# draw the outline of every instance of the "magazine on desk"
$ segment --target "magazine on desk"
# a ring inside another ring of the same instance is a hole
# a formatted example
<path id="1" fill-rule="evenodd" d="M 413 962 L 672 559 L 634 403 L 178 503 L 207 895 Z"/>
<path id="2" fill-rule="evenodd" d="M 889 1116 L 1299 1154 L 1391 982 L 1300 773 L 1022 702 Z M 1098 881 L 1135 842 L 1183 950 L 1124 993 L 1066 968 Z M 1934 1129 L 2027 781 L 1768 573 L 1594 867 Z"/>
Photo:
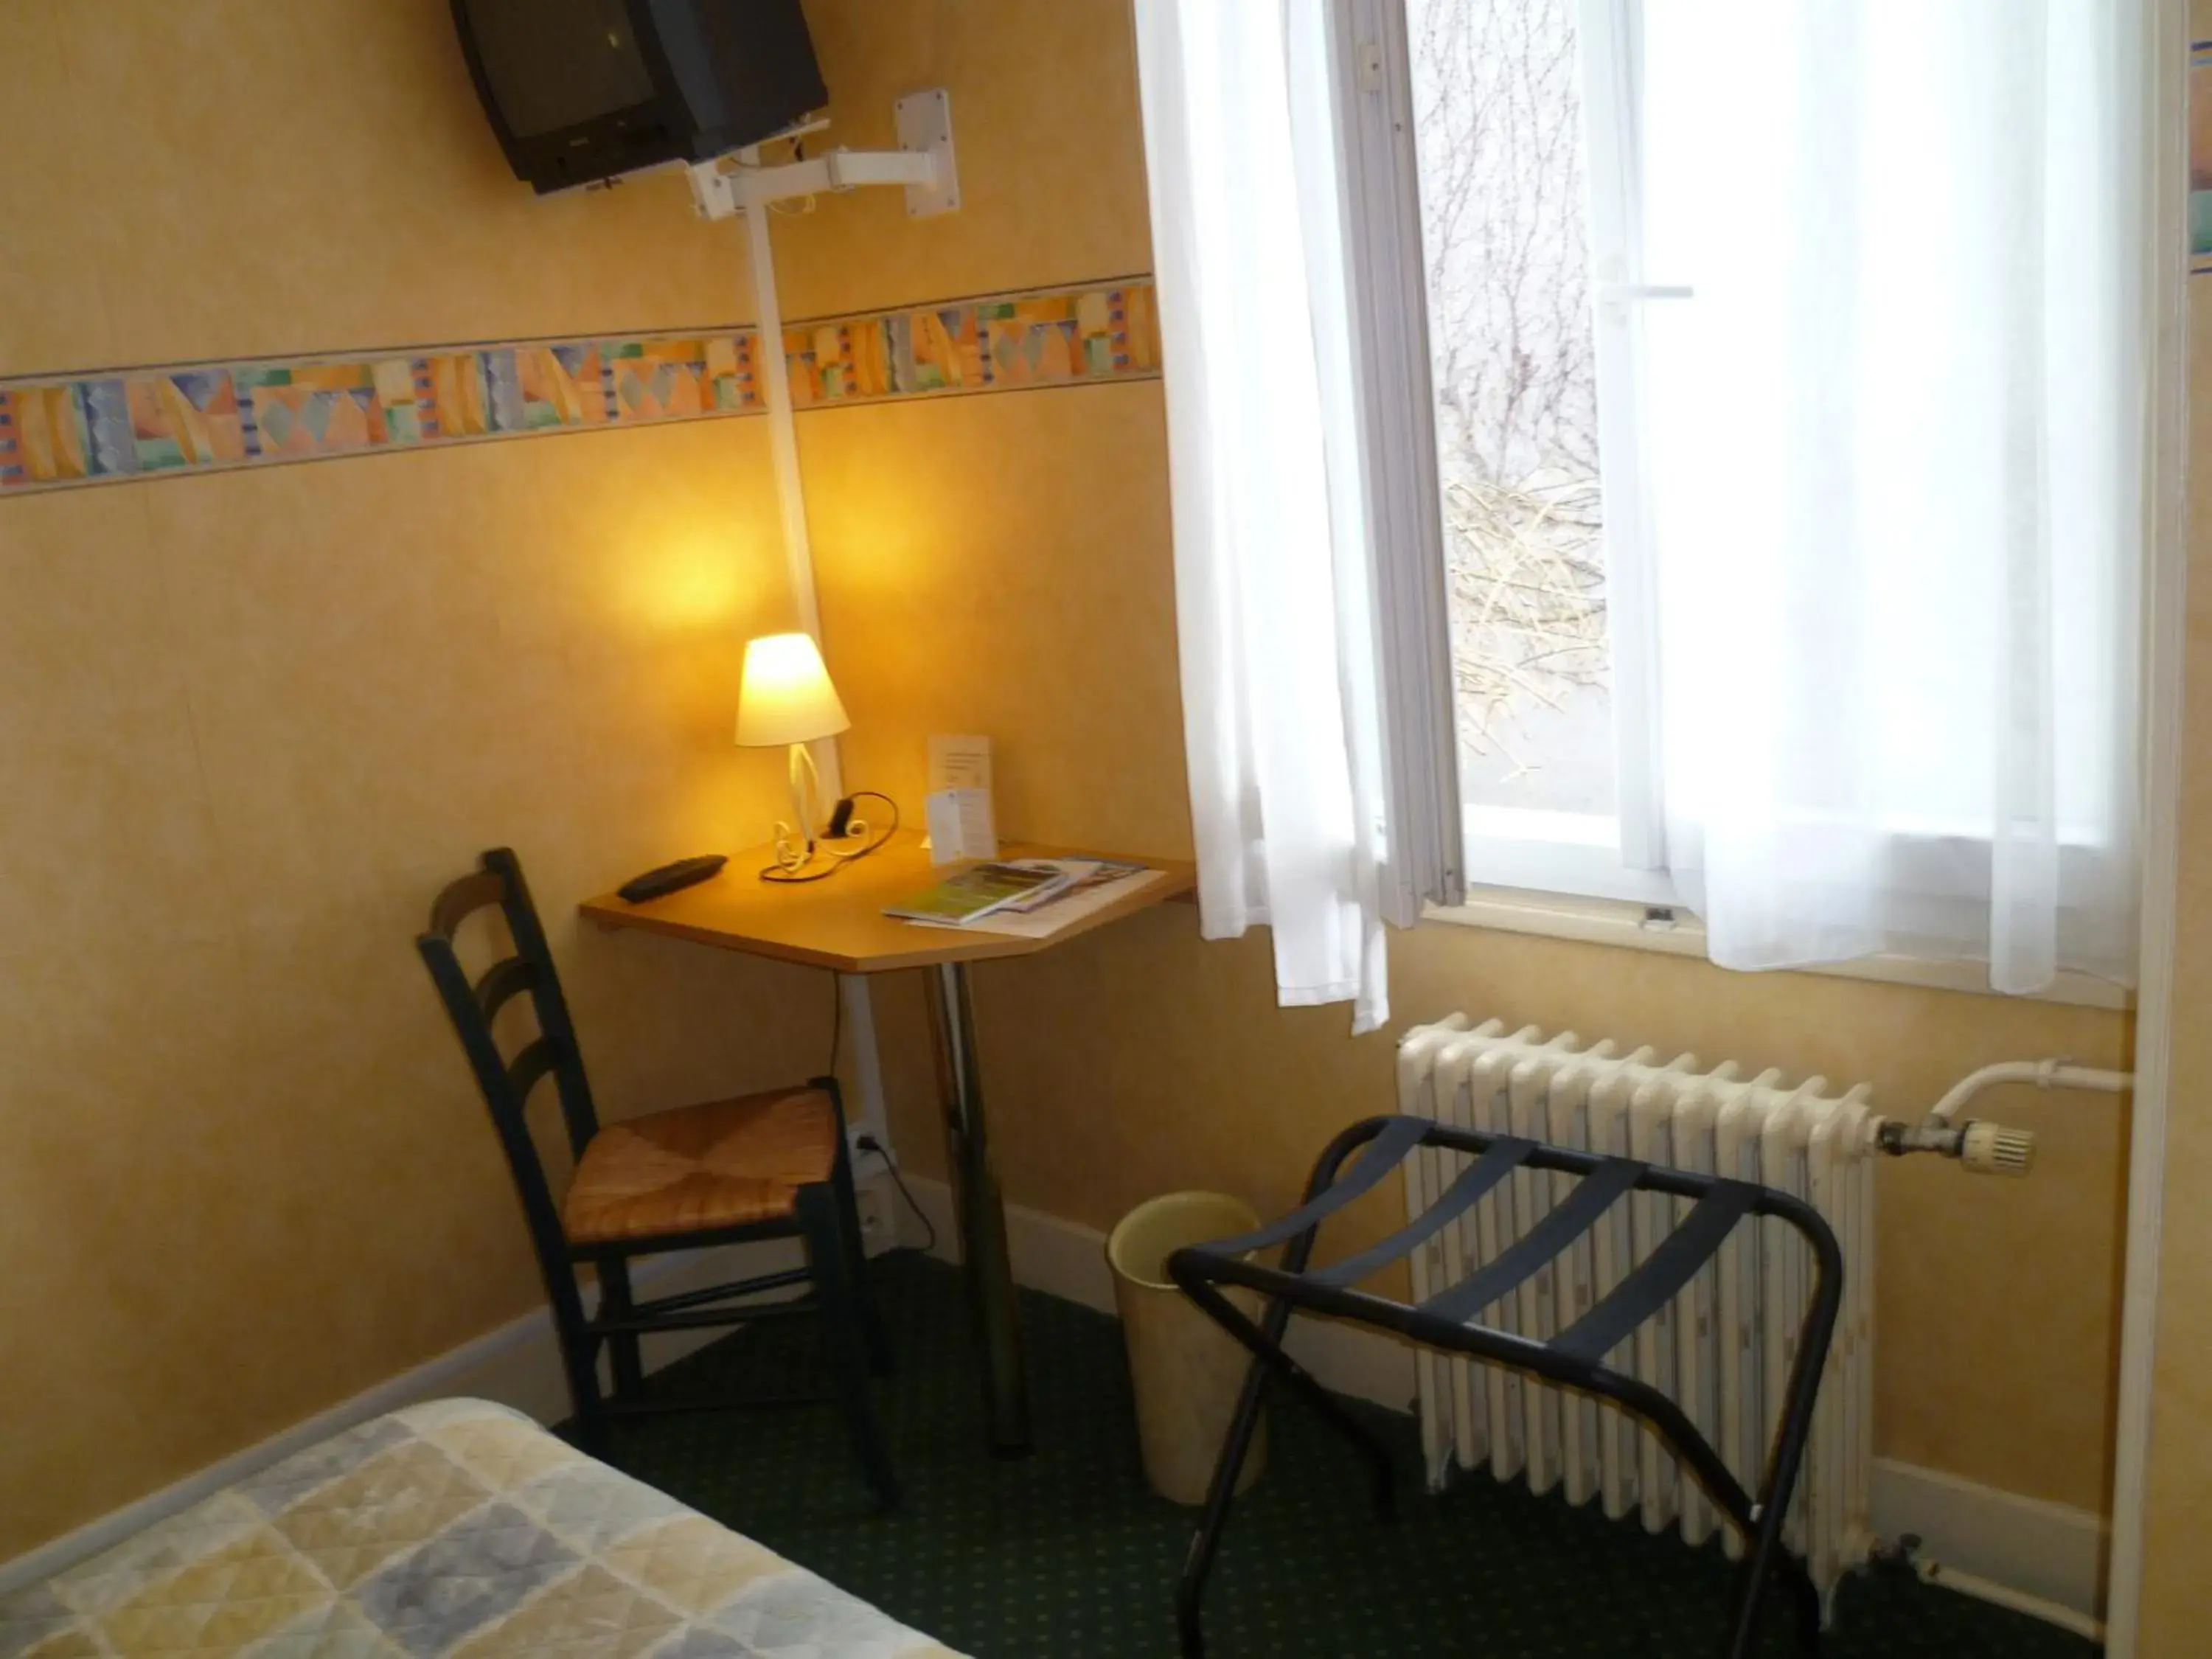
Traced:
<path id="1" fill-rule="evenodd" d="M 927 925 L 961 927 L 973 927 L 991 915 L 1022 904 L 1040 902 L 1072 885 L 1073 877 L 1050 866 L 1048 861 L 987 861 L 959 871 L 922 892 L 884 908 L 884 915 Z"/>
<path id="2" fill-rule="evenodd" d="M 922 925 L 1038 939 L 1048 937 L 1162 877 L 1165 872 L 1141 864 L 1119 860 L 1066 858 L 1007 860 L 964 871 L 915 898 L 885 908 L 884 914 Z M 956 887 L 968 898 L 940 898 Z M 981 898 L 985 890 L 1000 895 L 992 900 Z"/>

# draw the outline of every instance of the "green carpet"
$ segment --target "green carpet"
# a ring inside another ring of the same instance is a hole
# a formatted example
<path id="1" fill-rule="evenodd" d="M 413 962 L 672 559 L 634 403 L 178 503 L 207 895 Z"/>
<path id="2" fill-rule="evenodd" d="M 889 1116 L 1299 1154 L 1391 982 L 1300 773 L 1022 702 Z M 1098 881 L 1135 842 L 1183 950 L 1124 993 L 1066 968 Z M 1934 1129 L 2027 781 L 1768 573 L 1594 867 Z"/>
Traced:
<path id="1" fill-rule="evenodd" d="M 979 1659 L 1173 1659 L 1173 1589 L 1193 1530 L 1193 1515 L 1152 1496 L 1141 1478 L 1118 1325 L 1080 1306 L 1024 1291 L 1023 1301 L 1039 1449 L 1029 1460 L 996 1461 L 984 1450 L 960 1284 L 952 1269 L 911 1255 L 873 1264 L 901 1363 L 878 1395 L 908 1502 L 896 1517 L 874 1515 L 832 1408 L 821 1407 L 630 1419 L 617 1425 L 616 1459 L 624 1468 Z M 1234 1512 L 1206 1604 L 1212 1659 L 1406 1659 L 1478 1654 L 1497 1659 L 1711 1659 L 1724 1638 L 1732 1571 L 1722 1557 L 1477 1474 L 1437 1498 L 1422 1493 L 1413 1419 L 1363 1406 L 1404 1462 L 1400 1520 L 1378 1526 L 1352 1452 L 1291 1399 L 1276 1399 L 1270 1468 Z M 2063 1632 L 1887 1570 L 1847 1583 L 1825 1649 L 1832 1658 L 2088 1659 L 2094 1647 Z M 768 1391 L 819 1386 L 811 1321 L 788 1321 L 736 1334 L 653 1378 L 655 1391 Z M 1792 1652 L 1778 1607 L 1768 1650 Z"/>

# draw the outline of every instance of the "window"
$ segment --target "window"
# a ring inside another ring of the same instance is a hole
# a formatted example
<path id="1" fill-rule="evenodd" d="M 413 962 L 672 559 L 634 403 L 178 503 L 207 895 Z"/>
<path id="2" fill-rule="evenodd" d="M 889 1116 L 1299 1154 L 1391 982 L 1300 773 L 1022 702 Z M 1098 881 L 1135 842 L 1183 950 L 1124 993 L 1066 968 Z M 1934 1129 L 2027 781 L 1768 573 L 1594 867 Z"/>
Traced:
<path id="1" fill-rule="evenodd" d="M 1990 9 L 1774 5 L 1771 0 L 1346 0 L 1333 21 L 1376 593 L 1391 913 L 1483 884 L 1684 907 L 1702 917 L 1714 960 L 1752 969 L 1892 953 L 1984 960 L 1997 989 L 2030 990 L 2068 968 L 2124 981 L 2132 973 L 2146 396 L 2157 283 L 2145 204 L 2153 67 L 2140 0 L 2063 0 L 2024 28 L 1995 27 Z"/>
<path id="2" fill-rule="evenodd" d="M 1630 403 L 1623 331 L 1623 172 L 1615 157 L 1589 142 L 1611 112 L 1584 109 L 1583 25 L 1577 0 L 1407 0 L 1406 21 L 1425 285 L 1459 780 L 1471 879 L 1495 884 L 1666 902 L 1674 896 L 1656 855 L 1647 715 L 1634 572 L 1632 436 L 1604 415 Z M 1603 295 L 1593 283 L 1599 268 L 1617 273 Z"/>

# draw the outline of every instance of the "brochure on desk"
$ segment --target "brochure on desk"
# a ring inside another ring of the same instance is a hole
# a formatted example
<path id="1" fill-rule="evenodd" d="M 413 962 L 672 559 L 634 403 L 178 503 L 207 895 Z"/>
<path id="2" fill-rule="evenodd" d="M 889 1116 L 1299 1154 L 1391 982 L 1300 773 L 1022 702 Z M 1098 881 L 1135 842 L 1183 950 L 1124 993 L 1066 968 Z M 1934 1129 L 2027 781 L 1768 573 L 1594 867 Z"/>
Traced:
<path id="1" fill-rule="evenodd" d="M 933 887 L 885 908 L 884 914 L 893 918 L 933 925 L 972 927 L 991 914 L 1003 909 L 1030 908 L 1073 885 L 1073 877 L 1042 861 L 991 861 L 972 864 L 944 878 Z"/>
<path id="2" fill-rule="evenodd" d="M 1014 901 L 963 922 L 911 915 L 905 917 L 918 925 L 1033 939 L 1046 939 L 1166 876 L 1166 872 L 1141 864 L 1109 860 L 1071 859 L 1023 859 L 1001 861 L 1006 864 L 1065 877 L 1065 884 L 1056 884 L 1030 897 Z"/>

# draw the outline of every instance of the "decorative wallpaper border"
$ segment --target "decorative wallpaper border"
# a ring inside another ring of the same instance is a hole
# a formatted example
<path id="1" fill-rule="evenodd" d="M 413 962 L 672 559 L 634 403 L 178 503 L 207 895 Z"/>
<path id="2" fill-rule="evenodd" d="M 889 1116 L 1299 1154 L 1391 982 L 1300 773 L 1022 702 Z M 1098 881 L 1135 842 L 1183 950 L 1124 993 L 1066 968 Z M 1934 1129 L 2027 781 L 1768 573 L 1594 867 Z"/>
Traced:
<path id="1" fill-rule="evenodd" d="M 1154 283 L 1148 276 L 1068 289 L 995 296 L 817 319 L 786 326 L 787 365 L 794 409 L 953 393 L 1017 390 L 1106 380 L 1158 377 L 1160 360 Z"/>
<path id="2" fill-rule="evenodd" d="M 294 461 L 543 432 L 741 414 L 762 407 L 755 375 L 752 331 L 520 343 L 456 350 L 145 368 L 95 376 L 0 384 L 0 493 Z"/>
<path id="3" fill-rule="evenodd" d="M 498 438 L 763 413 L 757 331 L 750 327 L 141 368 L 0 381 L 0 495 Z M 1146 277 L 1061 289 L 976 298 L 791 324 L 785 328 L 785 366 L 794 409 L 1156 377 L 1159 372 L 1153 284 Z"/>

